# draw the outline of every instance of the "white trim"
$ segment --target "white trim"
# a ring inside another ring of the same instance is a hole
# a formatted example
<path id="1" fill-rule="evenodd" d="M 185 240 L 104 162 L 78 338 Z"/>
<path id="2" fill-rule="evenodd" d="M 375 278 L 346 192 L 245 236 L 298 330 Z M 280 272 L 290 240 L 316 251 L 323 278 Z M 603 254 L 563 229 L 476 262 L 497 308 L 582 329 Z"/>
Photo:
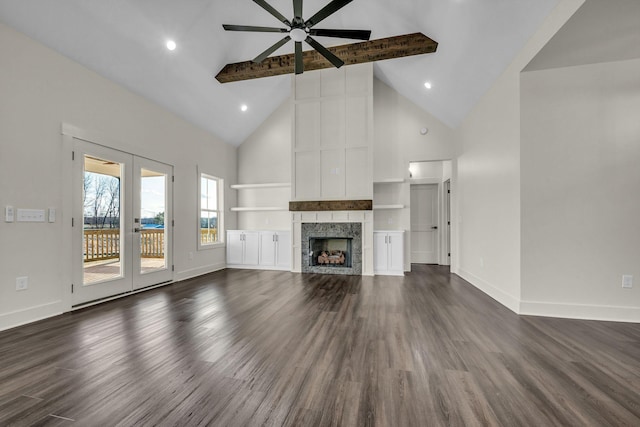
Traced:
<path id="1" fill-rule="evenodd" d="M 63 314 L 66 310 L 65 305 L 63 300 L 56 301 L 3 314 L 0 315 L 0 331 L 6 330 Z"/>
<path id="2" fill-rule="evenodd" d="M 174 283 L 180 282 L 212 273 L 222 270 L 226 268 L 226 263 L 219 263 L 211 265 L 187 270 L 175 273 L 175 279 Z"/>
<path id="3" fill-rule="evenodd" d="M 284 188 L 291 187 L 291 183 L 264 183 L 262 184 L 238 184 L 230 185 L 230 188 L 238 190 L 245 189 L 250 189 L 273 188 Z"/>
<path id="4" fill-rule="evenodd" d="M 263 211 L 289 211 L 289 208 L 281 207 L 232 207 L 229 211 L 238 212 Z"/>
<path id="5" fill-rule="evenodd" d="M 232 269 L 236 269 L 259 270 L 280 271 L 284 271 L 291 272 L 291 267 L 289 266 L 285 267 L 281 266 L 277 266 L 255 265 L 242 265 L 228 264 L 225 268 Z"/>
<path id="6" fill-rule="evenodd" d="M 373 208 L 375 210 L 382 210 L 399 209 L 403 209 L 406 207 L 405 206 L 400 204 L 396 205 L 375 205 L 374 203 Z"/>
<path id="7" fill-rule="evenodd" d="M 519 314 L 520 306 L 520 300 L 506 293 L 480 278 L 466 271 L 459 269 L 457 275 L 459 276 L 498 302 L 514 312 L 514 313 Z"/>
<path id="8" fill-rule="evenodd" d="M 520 314 L 525 315 L 587 320 L 625 322 L 636 323 L 640 323 L 640 308 L 636 307 L 611 306 L 603 305 L 589 305 L 565 303 L 557 303 L 526 301 L 520 301 Z"/>
<path id="9" fill-rule="evenodd" d="M 376 184 L 387 184 L 404 183 L 406 179 L 402 178 L 390 178 L 388 179 L 381 179 L 373 182 L 374 186 Z"/>

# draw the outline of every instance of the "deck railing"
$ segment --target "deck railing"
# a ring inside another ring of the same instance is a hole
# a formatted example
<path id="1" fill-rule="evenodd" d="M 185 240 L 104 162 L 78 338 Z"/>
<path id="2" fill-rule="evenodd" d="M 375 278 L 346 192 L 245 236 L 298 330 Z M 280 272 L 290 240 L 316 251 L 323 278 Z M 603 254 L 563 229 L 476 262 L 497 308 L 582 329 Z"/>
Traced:
<path id="1" fill-rule="evenodd" d="M 84 262 L 102 261 L 106 260 L 117 259 L 120 257 L 120 229 L 99 229 L 95 230 L 84 230 Z M 140 234 L 141 257 L 148 258 L 164 258 L 165 233 L 165 229 L 141 229 Z M 201 244 L 208 244 L 218 242 L 217 229 L 201 229 Z"/>
<path id="2" fill-rule="evenodd" d="M 98 230 L 84 230 L 84 262 L 103 261 L 120 258 L 120 229 L 116 228 L 106 228 Z M 147 230 L 144 229 L 140 230 L 140 255 L 144 258 L 164 258 L 164 229 L 151 228 Z M 200 242 L 205 244 L 218 242 L 218 229 L 200 229 Z"/>
<path id="3" fill-rule="evenodd" d="M 165 229 L 142 229 L 140 233 L 141 257 L 148 258 L 164 258 L 164 245 Z"/>
<path id="4" fill-rule="evenodd" d="M 202 228 L 201 231 L 201 244 L 209 244 L 218 242 L 217 235 L 217 229 L 210 229 Z"/>
<path id="5" fill-rule="evenodd" d="M 106 260 L 117 259 L 120 257 L 120 229 L 99 229 L 97 230 L 84 230 L 84 262 L 102 261 Z M 140 239 L 141 257 L 148 258 L 164 258 L 164 229 L 142 229 L 140 232 Z"/>
<path id="6" fill-rule="evenodd" d="M 88 262 L 115 259 L 119 258 L 120 250 L 120 229 L 98 229 L 96 230 L 84 230 L 84 262 Z"/>

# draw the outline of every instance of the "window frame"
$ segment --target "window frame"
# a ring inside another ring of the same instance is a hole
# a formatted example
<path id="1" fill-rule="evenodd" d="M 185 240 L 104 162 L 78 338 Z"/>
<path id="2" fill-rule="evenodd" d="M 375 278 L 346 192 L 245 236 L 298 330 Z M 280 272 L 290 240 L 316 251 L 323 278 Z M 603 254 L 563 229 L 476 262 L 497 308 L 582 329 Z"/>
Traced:
<path id="1" fill-rule="evenodd" d="M 203 172 L 198 169 L 197 180 L 197 190 L 198 188 L 197 199 L 197 246 L 198 250 L 205 250 L 223 247 L 225 244 L 224 233 L 224 179 L 216 176 L 209 173 Z M 214 212 L 217 214 L 217 241 L 213 243 L 203 243 L 201 231 L 202 230 L 201 221 L 203 211 Z M 204 209 L 202 205 L 202 180 L 205 179 L 216 181 L 217 185 L 217 204 L 216 209 Z"/>

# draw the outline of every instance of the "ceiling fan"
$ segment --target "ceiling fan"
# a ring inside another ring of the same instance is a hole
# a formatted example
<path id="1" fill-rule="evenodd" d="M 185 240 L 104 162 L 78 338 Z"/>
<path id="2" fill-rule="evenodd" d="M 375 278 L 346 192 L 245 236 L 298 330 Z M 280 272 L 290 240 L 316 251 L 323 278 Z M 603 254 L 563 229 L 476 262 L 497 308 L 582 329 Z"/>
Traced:
<path id="1" fill-rule="evenodd" d="M 303 20 L 303 0 L 293 0 L 294 19 L 289 20 L 264 0 L 252 0 L 284 24 L 287 28 L 235 25 L 222 25 L 226 31 L 240 31 L 278 33 L 286 34 L 286 36 L 251 61 L 227 64 L 215 77 L 220 83 L 227 83 L 293 73 L 300 74 L 305 71 L 365 63 L 431 53 L 437 51 L 438 43 L 421 33 L 414 33 L 373 40 L 369 40 L 372 31 L 360 30 L 318 29 L 314 26 L 354 0 L 333 0 L 307 20 Z M 360 42 L 326 48 L 315 40 L 314 36 L 364 40 Z M 295 53 L 270 57 L 268 56 L 291 40 L 295 41 Z M 309 44 L 314 50 L 302 51 L 302 42 Z"/>
<path id="2" fill-rule="evenodd" d="M 240 31 L 288 34 L 251 61 L 256 64 L 261 63 L 275 51 L 291 40 L 295 41 L 295 61 L 294 68 L 295 74 L 301 74 L 304 70 L 303 51 L 302 42 L 306 42 L 338 69 L 344 65 L 344 61 L 310 36 L 342 38 L 360 40 L 369 40 L 372 31 L 362 30 L 318 29 L 314 26 L 319 23 L 354 0 L 333 0 L 309 19 L 303 19 L 303 0 L 293 0 L 293 12 L 294 16 L 292 20 L 288 19 L 264 0 L 252 0 L 288 27 L 286 28 L 237 25 L 222 25 L 226 31 Z"/>

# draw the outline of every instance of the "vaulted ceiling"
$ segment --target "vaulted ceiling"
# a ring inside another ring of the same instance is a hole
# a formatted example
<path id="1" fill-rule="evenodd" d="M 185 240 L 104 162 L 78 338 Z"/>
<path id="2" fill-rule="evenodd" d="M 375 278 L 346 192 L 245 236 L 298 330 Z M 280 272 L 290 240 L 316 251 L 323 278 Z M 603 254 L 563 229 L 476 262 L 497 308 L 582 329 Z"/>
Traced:
<path id="1" fill-rule="evenodd" d="M 223 84 L 213 78 L 225 64 L 251 59 L 281 38 L 281 34 L 233 33 L 223 31 L 222 23 L 278 27 L 278 22 L 251 0 L 63 0 L 0 0 L 0 21 L 22 32 L 85 66 L 160 105 L 227 142 L 239 145 L 290 95 L 291 77 L 283 76 Z M 435 54 L 389 60 L 376 63 L 374 69 L 377 77 L 449 126 L 456 127 L 502 72 L 559 0 L 356 0 L 323 22 L 323 28 L 372 29 L 372 40 L 420 31 L 440 43 Z M 292 0 L 269 0 L 270 4 L 287 16 L 292 15 Z M 315 13 L 330 0 L 304 0 L 305 15 Z M 344 44 L 345 40 L 318 37 L 327 46 Z M 293 44 L 289 42 L 273 55 L 293 53 Z M 177 49 L 169 52 L 164 45 L 169 38 L 176 41 Z M 245 113 L 239 109 L 244 103 L 249 107 Z M 429 91 L 423 85 L 428 81 L 433 85 Z"/>

